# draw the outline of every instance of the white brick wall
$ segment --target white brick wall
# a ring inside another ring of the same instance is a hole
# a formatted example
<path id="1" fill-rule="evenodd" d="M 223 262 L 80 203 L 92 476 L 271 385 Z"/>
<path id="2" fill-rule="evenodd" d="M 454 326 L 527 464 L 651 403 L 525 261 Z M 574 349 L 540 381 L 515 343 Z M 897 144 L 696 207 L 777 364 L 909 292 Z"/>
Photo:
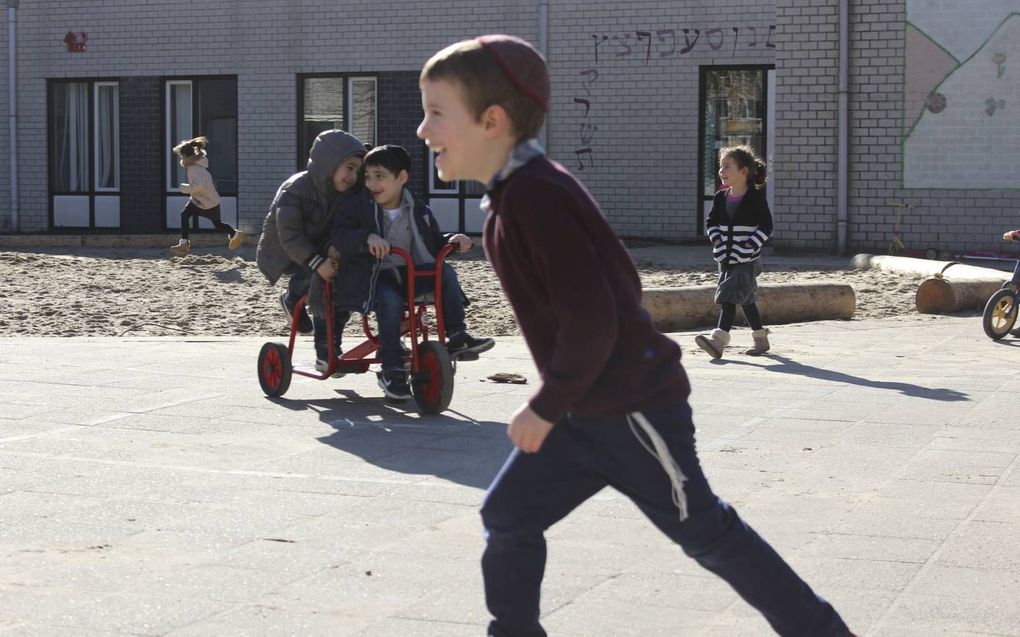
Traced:
<path id="1" fill-rule="evenodd" d="M 777 98 L 773 184 L 776 207 L 776 245 L 830 250 L 835 247 L 837 60 L 837 0 L 708 1 L 700 0 L 563 0 L 549 3 L 548 57 L 553 78 L 552 111 L 548 128 L 550 154 L 574 170 L 598 198 L 612 224 L 624 235 L 693 241 L 698 235 L 698 74 L 700 65 L 775 64 Z M 165 3 L 148 0 L 29 0 L 19 8 L 19 65 L 21 230 L 46 231 L 48 222 L 45 79 L 226 74 L 238 76 L 240 214 L 242 228 L 256 229 L 276 188 L 295 166 L 295 75 L 299 73 L 416 70 L 431 53 L 452 41 L 484 32 L 509 32 L 537 41 L 537 1 L 493 0 L 338 2 L 334 0 L 211 0 Z M 999 249 L 998 232 L 1019 224 L 1020 193 L 1008 184 L 995 191 L 910 190 L 902 187 L 901 129 L 903 97 L 905 0 L 855 0 L 852 5 L 851 150 L 849 237 L 851 250 L 885 248 L 897 213 L 890 203 L 914 204 L 901 233 L 909 248 Z M 7 152 L 0 152 L 0 231 L 9 217 Z M 68 30 L 88 32 L 87 53 L 68 54 L 61 39 Z M 0 29 L 0 77 L 6 85 L 6 29 Z M 0 127 L 0 148 L 8 148 L 5 126 Z M 752 26 L 758 35 L 758 47 L 748 46 Z M 763 47 L 772 24 L 774 49 Z M 6 100 L 0 100 L 0 114 L 6 122 Z M 590 160 L 574 153 L 590 147 Z"/>
<path id="2" fill-rule="evenodd" d="M 756 3 L 754 12 L 746 10 L 748 3 L 734 0 L 715 2 L 636 1 L 624 3 L 574 1 L 551 2 L 549 61 L 553 76 L 552 118 L 549 127 L 550 155 L 570 167 L 588 185 L 616 230 L 625 235 L 689 240 L 697 238 L 699 228 L 698 137 L 699 65 L 770 64 L 771 50 L 764 47 L 768 26 L 774 22 L 771 9 Z M 594 165 L 574 154 L 576 150 L 592 147 Z M 749 26 L 761 35 L 756 48 L 749 47 Z M 684 28 L 694 46 L 685 54 Z M 575 98 L 591 101 L 587 118 L 584 104 L 574 103 Z M 599 74 L 595 80 L 581 71 L 595 68 Z M 736 41 L 732 27 L 741 29 Z M 582 136 L 590 136 L 590 144 L 584 144 Z M 596 40 L 599 54 L 595 61 Z"/>
<path id="3" fill-rule="evenodd" d="M 238 76 L 239 210 L 242 228 L 258 228 L 278 184 L 293 172 L 296 126 L 296 73 L 408 70 L 419 67 L 435 50 L 454 41 L 483 32 L 505 31 L 536 40 L 537 17 L 534 2 L 495 0 L 446 2 L 441 12 L 435 3 L 382 1 L 369 3 L 304 0 L 283 3 L 266 0 L 218 0 L 166 3 L 143 0 L 49 0 L 45 2 L 22 2 L 19 11 L 20 145 L 22 231 L 45 231 L 48 227 L 48 203 L 46 149 L 46 78 L 202 75 L 225 74 Z M 62 40 L 67 30 L 88 32 L 87 51 L 79 54 L 68 54 Z M 6 169 L 0 180 L 6 206 Z M 0 53 L 6 73 L 6 48 Z"/>

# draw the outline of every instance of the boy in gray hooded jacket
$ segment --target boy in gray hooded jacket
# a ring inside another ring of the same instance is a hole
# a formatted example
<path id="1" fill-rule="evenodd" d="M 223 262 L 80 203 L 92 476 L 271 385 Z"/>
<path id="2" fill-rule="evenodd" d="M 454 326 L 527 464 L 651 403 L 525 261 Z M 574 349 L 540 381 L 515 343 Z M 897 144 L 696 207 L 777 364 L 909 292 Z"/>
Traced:
<path id="1" fill-rule="evenodd" d="M 358 138 L 342 130 L 328 130 L 319 134 L 312 145 L 306 170 L 292 175 L 279 188 L 266 217 L 256 253 L 256 264 L 272 286 L 285 274 L 290 276 L 287 291 L 280 295 L 280 301 L 289 318 L 300 298 L 308 291 L 313 271 L 326 281 L 332 280 L 336 273 L 339 255 L 329 245 L 332 206 L 361 189 L 360 169 L 367 148 Z M 316 370 L 326 371 L 331 354 L 327 350 L 326 320 L 320 316 L 310 320 L 302 307 L 299 331 L 306 334 L 313 330 L 316 353 Z M 334 317 L 334 355 L 339 355 L 340 335 L 350 313 Z"/>

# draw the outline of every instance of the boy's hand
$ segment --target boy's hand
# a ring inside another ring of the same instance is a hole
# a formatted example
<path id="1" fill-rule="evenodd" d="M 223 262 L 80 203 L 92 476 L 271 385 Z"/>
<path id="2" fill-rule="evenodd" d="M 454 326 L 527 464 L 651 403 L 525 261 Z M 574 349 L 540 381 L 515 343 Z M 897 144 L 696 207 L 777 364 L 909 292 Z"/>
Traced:
<path id="1" fill-rule="evenodd" d="M 518 409 L 511 418 L 506 433 L 514 445 L 526 453 L 534 453 L 539 451 L 546 438 L 554 425 L 536 414 L 527 403 Z"/>
<path id="2" fill-rule="evenodd" d="M 390 251 L 390 246 L 386 240 L 374 233 L 368 236 L 367 243 L 369 248 L 369 252 L 378 259 L 381 259 L 388 255 Z"/>
<path id="3" fill-rule="evenodd" d="M 327 250 L 327 256 L 331 259 L 335 260 L 339 262 L 340 258 L 340 254 L 338 250 L 332 245 L 330 245 Z"/>
<path id="4" fill-rule="evenodd" d="M 713 246 L 718 247 L 721 243 L 718 239 L 712 241 Z"/>
<path id="5" fill-rule="evenodd" d="M 329 281 L 333 279 L 337 272 L 336 263 L 333 259 L 327 259 L 317 267 L 316 271 L 324 280 Z"/>
<path id="6" fill-rule="evenodd" d="M 452 244 L 456 244 L 459 252 L 466 252 L 472 247 L 473 243 L 469 237 L 463 234 L 458 233 L 450 237 L 448 243 Z"/>
<path id="7" fill-rule="evenodd" d="M 1009 231 L 1004 233 L 1002 238 L 1006 241 L 1014 241 L 1017 237 L 1018 231 L 1014 230 L 1015 231 Z"/>

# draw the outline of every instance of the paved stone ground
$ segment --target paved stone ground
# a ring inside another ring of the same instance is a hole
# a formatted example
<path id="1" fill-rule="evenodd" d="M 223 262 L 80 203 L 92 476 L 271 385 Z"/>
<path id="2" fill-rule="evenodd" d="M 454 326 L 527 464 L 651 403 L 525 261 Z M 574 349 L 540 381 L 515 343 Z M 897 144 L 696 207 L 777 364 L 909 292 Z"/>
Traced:
<path id="1" fill-rule="evenodd" d="M 451 635 L 481 635 L 486 618 L 478 562 L 483 544 L 477 511 L 485 488 L 509 451 L 504 421 L 534 388 L 484 382 L 492 372 L 522 372 L 534 382 L 534 369 L 520 339 L 503 339 L 485 359 L 459 366 L 452 409 L 440 416 L 420 417 L 408 405 L 387 405 L 370 374 L 323 382 L 297 378 L 284 399 L 267 400 L 256 382 L 257 339 L 0 339 L 0 634 L 7 635 Z M 791 325 L 773 330 L 774 355 L 756 360 L 736 353 L 751 337 L 739 330 L 725 359 L 713 361 L 692 346 L 692 334 L 675 334 L 684 347 L 703 462 L 711 482 L 861 634 L 902 637 L 944 635 L 1020 635 L 1020 419 L 1012 409 L 1020 388 L 1020 338 L 994 343 L 983 336 L 978 317 L 920 317 Z M 550 558 L 543 599 L 545 626 L 555 636 L 630 635 L 734 636 L 771 634 L 767 624 L 720 582 L 705 573 L 653 529 L 628 501 L 606 490 L 550 531 Z M 309 343 L 298 357 L 311 359 Z"/>

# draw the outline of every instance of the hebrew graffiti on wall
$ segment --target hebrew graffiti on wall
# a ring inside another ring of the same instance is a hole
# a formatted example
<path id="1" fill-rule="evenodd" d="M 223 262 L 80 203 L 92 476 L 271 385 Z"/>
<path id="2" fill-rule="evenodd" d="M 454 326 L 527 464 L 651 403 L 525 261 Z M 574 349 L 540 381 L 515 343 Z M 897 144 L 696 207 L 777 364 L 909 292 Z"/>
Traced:
<path id="1" fill-rule="evenodd" d="M 903 122 L 904 136 L 904 187 L 912 188 L 991 189 L 1020 187 L 1020 178 L 1012 158 L 1020 146 L 1020 0 L 983 0 L 981 11 L 975 11 L 973 0 L 907 0 Z"/>

